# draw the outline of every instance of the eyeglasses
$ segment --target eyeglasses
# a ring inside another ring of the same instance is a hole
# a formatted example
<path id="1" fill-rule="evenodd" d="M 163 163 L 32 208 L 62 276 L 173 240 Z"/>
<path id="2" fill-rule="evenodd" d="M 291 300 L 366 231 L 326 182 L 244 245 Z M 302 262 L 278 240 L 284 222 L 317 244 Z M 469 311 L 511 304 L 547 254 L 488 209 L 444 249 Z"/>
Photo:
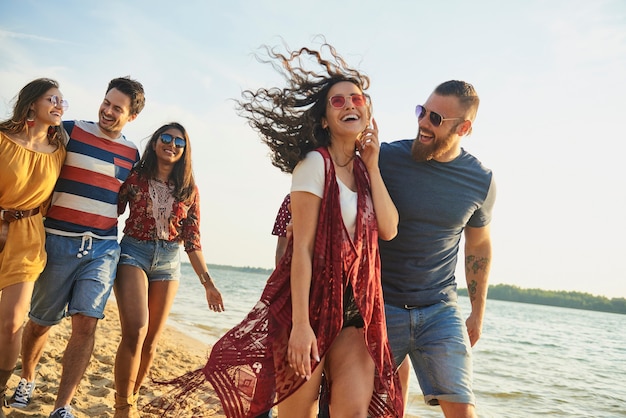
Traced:
<path id="1" fill-rule="evenodd" d="M 185 148 L 186 144 L 186 140 L 183 138 L 179 137 L 175 137 L 170 134 L 164 133 L 160 134 L 160 139 L 163 144 L 168 145 L 172 143 L 173 140 L 176 148 Z"/>
<path id="2" fill-rule="evenodd" d="M 67 100 L 63 99 L 61 99 L 57 96 L 56 95 L 52 95 L 47 98 L 51 103 L 54 107 L 60 107 L 65 111 L 69 108 L 69 104 Z"/>
<path id="3" fill-rule="evenodd" d="M 356 94 L 348 96 L 339 95 L 335 95 L 329 98 L 329 102 L 332 107 L 337 108 L 343 108 L 346 104 L 347 100 L 349 99 L 353 105 L 358 107 L 366 105 L 366 99 L 364 95 L 360 94 Z"/>
<path id="4" fill-rule="evenodd" d="M 426 115 L 427 111 L 430 113 L 429 118 L 433 126 L 438 127 L 444 122 L 449 120 L 453 120 L 464 119 L 460 117 L 454 118 L 444 118 L 439 114 L 435 112 L 427 110 L 423 105 L 417 105 L 415 109 L 416 117 L 417 115 L 418 120 L 422 120 Z"/>

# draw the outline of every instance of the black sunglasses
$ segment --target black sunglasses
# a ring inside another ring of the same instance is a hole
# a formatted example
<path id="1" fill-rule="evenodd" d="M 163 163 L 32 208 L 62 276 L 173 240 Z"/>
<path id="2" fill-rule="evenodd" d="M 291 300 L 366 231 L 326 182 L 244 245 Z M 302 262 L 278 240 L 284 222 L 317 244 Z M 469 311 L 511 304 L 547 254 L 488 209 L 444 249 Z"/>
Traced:
<path id="1" fill-rule="evenodd" d="M 433 126 L 438 127 L 444 122 L 449 120 L 453 120 L 464 119 L 460 117 L 454 118 L 444 118 L 439 114 L 435 112 L 427 110 L 423 105 L 417 105 L 415 109 L 416 117 L 417 115 L 418 120 L 422 120 L 426 115 L 427 111 L 430 113 L 429 118 Z"/>
<path id="2" fill-rule="evenodd" d="M 185 148 L 186 144 L 186 140 L 184 138 L 171 136 L 173 135 L 165 133 L 164 133 L 160 135 L 160 139 L 163 144 L 168 145 L 172 143 L 173 140 L 176 148 Z"/>

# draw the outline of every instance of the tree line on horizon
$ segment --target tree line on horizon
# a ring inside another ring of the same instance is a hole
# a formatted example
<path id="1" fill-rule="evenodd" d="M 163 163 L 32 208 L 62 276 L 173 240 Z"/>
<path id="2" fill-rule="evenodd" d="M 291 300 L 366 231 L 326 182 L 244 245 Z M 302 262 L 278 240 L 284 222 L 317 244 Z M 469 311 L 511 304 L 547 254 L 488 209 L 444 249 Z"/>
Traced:
<path id="1" fill-rule="evenodd" d="M 598 296 L 587 293 L 572 291 L 556 291 L 533 288 L 527 289 L 512 285 L 502 284 L 490 285 L 488 291 L 488 299 L 508 301 L 543 305 L 606 312 L 611 313 L 626 314 L 626 298 L 614 298 L 610 299 L 603 296 Z M 462 288 L 457 291 L 459 295 L 468 296 L 467 288 Z"/>
<path id="2" fill-rule="evenodd" d="M 490 285 L 488 291 L 488 299 L 535 304 L 568 308 L 588 310 L 621 314 L 626 314 L 626 298 L 614 298 L 610 299 L 606 297 L 593 295 L 588 293 L 572 291 L 557 291 L 534 288 L 521 288 L 515 285 L 501 284 Z M 244 267 L 236 266 L 212 264 L 206 264 L 210 268 L 216 268 L 239 271 L 249 273 L 271 274 L 273 269 L 245 266 Z M 459 288 L 457 293 L 461 296 L 468 296 L 467 288 Z"/>
<path id="3" fill-rule="evenodd" d="M 259 267 L 243 266 L 235 266 L 227 265 L 213 264 L 207 263 L 207 267 L 210 269 L 215 268 L 226 270 L 231 270 L 249 273 L 271 274 L 273 271 L 273 269 L 263 268 Z"/>

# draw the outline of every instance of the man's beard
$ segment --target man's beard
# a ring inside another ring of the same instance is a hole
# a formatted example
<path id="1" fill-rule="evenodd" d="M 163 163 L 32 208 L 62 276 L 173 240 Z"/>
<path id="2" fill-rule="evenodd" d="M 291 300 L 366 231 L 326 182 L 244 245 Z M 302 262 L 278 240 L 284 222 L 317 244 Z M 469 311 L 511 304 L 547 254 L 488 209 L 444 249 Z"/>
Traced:
<path id="1" fill-rule="evenodd" d="M 411 151 L 413 159 L 419 162 L 423 162 L 438 158 L 442 156 L 452 148 L 454 129 L 453 129 L 444 137 L 436 137 L 435 135 L 432 142 L 428 144 L 423 144 L 419 139 L 419 130 L 417 138 L 413 142 Z M 428 134 L 432 134 L 431 132 L 427 132 Z"/>

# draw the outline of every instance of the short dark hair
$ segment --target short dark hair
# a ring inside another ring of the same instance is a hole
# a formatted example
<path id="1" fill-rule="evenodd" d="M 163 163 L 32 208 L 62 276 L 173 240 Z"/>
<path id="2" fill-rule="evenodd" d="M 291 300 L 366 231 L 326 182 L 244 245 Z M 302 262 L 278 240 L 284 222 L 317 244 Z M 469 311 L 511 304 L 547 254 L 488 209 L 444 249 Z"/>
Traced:
<path id="1" fill-rule="evenodd" d="M 145 96 L 143 87 L 141 83 L 127 76 L 125 77 L 119 77 L 111 80 L 106 91 L 107 94 L 111 89 L 115 88 L 126 95 L 131 99 L 130 112 L 131 115 L 138 115 L 143 109 L 145 105 Z"/>
<path id="2" fill-rule="evenodd" d="M 474 122 L 478 109 L 480 100 L 476 91 L 471 84 L 463 81 L 455 80 L 451 80 L 443 83 L 436 87 L 434 93 L 441 96 L 454 96 L 458 98 L 461 105 L 465 112 L 465 117 Z"/>

